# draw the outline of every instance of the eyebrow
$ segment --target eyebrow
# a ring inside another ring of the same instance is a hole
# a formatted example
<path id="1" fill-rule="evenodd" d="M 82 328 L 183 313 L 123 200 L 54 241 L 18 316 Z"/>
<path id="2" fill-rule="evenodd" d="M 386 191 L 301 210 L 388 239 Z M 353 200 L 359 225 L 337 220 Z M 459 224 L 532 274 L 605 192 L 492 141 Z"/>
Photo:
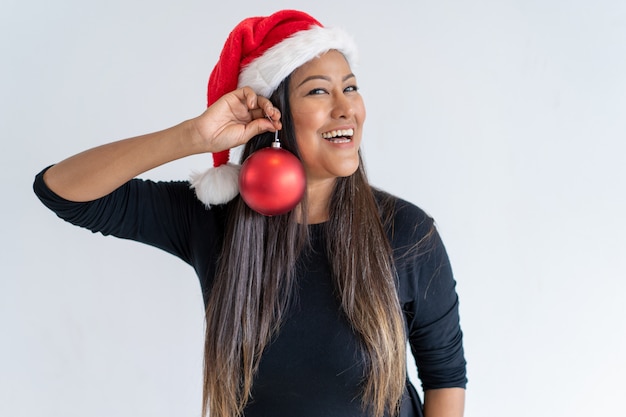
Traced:
<path id="1" fill-rule="evenodd" d="M 313 80 L 320 80 L 331 81 L 331 78 L 327 76 L 319 75 L 313 75 L 308 77 L 307 77 L 300 83 L 299 83 L 297 87 L 301 86 L 307 82 Z M 346 75 L 342 78 L 342 82 L 344 82 L 349 79 L 354 77 L 356 76 L 352 73 Z"/>

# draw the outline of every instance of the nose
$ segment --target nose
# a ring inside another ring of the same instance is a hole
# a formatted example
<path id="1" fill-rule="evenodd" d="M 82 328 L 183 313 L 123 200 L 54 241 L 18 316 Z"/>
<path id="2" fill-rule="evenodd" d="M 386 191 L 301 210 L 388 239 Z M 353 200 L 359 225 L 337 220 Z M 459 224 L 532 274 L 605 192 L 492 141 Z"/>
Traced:
<path id="1" fill-rule="evenodd" d="M 334 101 L 331 116 L 336 119 L 346 118 L 350 118 L 354 113 L 355 109 L 351 99 L 342 92 L 342 93 L 336 95 Z"/>

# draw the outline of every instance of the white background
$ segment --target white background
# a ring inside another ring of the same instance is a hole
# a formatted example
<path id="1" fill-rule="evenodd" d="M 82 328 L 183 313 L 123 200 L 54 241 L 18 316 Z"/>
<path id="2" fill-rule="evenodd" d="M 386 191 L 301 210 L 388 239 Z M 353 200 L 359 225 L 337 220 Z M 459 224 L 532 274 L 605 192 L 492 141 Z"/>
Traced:
<path id="1" fill-rule="evenodd" d="M 469 375 L 466 417 L 563 416 L 624 416 L 626 321 L 626 188 L 626 1 L 521 0 L 340 2 L 335 0 L 264 1 L 134 0 L 2 0 L 0 12 L 0 112 L 2 197 L 0 271 L 0 416 L 191 416 L 200 415 L 203 314 L 199 285 L 192 269 L 174 257 L 150 247 L 93 234 L 60 221 L 37 201 L 30 188 L 35 174 L 45 166 L 91 146 L 164 128 L 201 113 L 205 105 L 205 84 L 229 30 L 241 19 L 287 7 L 304 9 L 328 25 L 346 27 L 355 37 L 361 49 L 361 65 L 355 69 L 369 113 L 363 148 L 372 183 L 420 205 L 436 219 L 450 254 L 458 283 Z M 198 156 L 173 163 L 144 175 L 154 179 L 185 179 L 190 171 L 210 165 L 210 156 Z"/>

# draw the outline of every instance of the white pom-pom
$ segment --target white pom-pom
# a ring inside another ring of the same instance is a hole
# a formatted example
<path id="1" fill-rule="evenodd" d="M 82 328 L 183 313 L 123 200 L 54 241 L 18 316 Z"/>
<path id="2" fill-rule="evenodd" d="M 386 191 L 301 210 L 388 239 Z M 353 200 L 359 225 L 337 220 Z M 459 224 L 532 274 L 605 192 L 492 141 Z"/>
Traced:
<path id="1" fill-rule="evenodd" d="M 208 207 L 212 205 L 223 204 L 233 199 L 238 193 L 238 176 L 241 166 L 229 163 L 218 167 L 211 168 L 202 173 L 194 172 L 190 175 L 191 188 L 195 190 L 197 198 Z"/>

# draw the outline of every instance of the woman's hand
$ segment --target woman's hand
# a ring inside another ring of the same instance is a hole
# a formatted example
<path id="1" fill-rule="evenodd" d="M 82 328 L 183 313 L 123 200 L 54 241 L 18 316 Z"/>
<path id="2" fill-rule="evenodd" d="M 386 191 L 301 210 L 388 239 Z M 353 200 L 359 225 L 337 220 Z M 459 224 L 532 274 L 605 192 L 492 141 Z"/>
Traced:
<path id="1" fill-rule="evenodd" d="M 194 138 L 201 143 L 206 152 L 217 152 L 229 149 L 244 144 L 254 136 L 264 132 L 273 132 L 282 128 L 280 111 L 266 98 L 258 95 L 249 87 L 243 87 L 223 96 L 209 107 L 202 115 L 190 120 L 198 137 Z"/>
<path id="2" fill-rule="evenodd" d="M 225 95 L 210 106 L 199 116 L 164 130 L 106 144 L 80 153 L 64 160 L 50 168 L 44 175 L 44 180 L 50 189 L 62 197 L 74 201 L 89 201 L 104 196 L 134 177 L 148 170 L 177 159 L 204 152 L 218 152 L 243 144 L 259 133 L 281 129 L 280 111 L 274 107 L 267 98 L 258 96 L 249 88 L 241 88 Z"/>

